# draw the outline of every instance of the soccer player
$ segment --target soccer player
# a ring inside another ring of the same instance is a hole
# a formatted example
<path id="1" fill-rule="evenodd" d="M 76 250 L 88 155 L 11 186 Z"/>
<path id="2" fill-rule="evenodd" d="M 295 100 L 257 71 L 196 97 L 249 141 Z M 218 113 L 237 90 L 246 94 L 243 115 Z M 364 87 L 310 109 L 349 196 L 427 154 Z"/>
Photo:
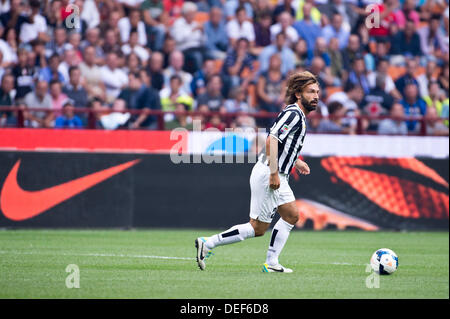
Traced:
<path id="1" fill-rule="evenodd" d="M 291 231 L 298 219 L 298 210 L 293 193 L 288 183 L 289 174 L 294 166 L 300 174 L 308 175 L 311 171 L 306 163 L 298 158 L 304 141 L 306 129 L 306 115 L 315 110 L 319 101 L 319 85 L 315 76 L 307 71 L 293 74 L 288 80 L 286 95 L 287 106 L 281 111 L 271 128 L 266 141 L 266 148 L 259 154 L 257 163 L 253 167 L 250 179 L 251 194 L 250 213 L 250 219 L 248 223 L 236 225 L 221 233 L 206 237 L 200 237 L 195 240 L 195 244 L 197 251 L 196 257 L 198 265 L 201 270 L 205 270 L 205 260 L 210 254 L 212 249 L 218 246 L 239 242 L 246 239 L 264 235 L 277 211 L 281 217 L 273 228 L 263 272 L 278 272 L 291 273 L 292 270 L 281 265 L 278 259 Z"/>

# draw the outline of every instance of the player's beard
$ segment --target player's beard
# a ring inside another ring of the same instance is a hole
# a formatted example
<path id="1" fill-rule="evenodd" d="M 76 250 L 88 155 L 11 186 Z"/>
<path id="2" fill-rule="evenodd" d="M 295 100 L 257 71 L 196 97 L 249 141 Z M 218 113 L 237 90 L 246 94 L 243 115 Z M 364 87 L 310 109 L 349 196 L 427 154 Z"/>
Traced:
<path id="1" fill-rule="evenodd" d="M 308 101 L 301 93 L 300 97 L 300 101 L 301 103 L 308 112 L 312 112 L 312 111 L 316 110 L 316 109 L 318 105 L 318 100 L 312 99 L 314 100 Z"/>

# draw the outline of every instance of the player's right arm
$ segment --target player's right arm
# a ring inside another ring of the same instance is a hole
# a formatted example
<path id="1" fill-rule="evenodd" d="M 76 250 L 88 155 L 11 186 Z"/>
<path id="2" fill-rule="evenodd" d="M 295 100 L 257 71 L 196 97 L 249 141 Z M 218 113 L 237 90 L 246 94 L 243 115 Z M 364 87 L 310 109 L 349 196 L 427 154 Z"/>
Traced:
<path id="1" fill-rule="evenodd" d="M 269 160 L 270 175 L 269 180 L 269 187 L 275 190 L 279 188 L 280 186 L 280 181 L 278 173 L 278 160 L 277 156 L 278 152 L 278 139 L 271 135 L 269 135 L 266 140 L 266 156 Z"/>

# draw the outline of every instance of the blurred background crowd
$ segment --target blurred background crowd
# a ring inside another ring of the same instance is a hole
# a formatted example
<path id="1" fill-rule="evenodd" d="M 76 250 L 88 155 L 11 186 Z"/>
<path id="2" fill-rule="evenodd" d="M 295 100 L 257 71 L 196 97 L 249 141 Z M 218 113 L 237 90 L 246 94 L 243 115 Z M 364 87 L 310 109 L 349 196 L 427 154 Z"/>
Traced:
<path id="1" fill-rule="evenodd" d="M 449 13 L 448 0 L 184 0 L 45 0 L 0 0 L 0 127 L 16 127 L 19 120 L 15 108 L 23 110 L 23 127 L 125 129 L 154 129 L 182 127 L 192 129 L 193 120 L 201 120 L 202 128 L 267 127 L 275 119 L 258 115 L 279 111 L 284 107 L 285 80 L 294 72 L 308 70 L 317 75 L 322 88 L 318 116 L 308 118 L 308 131 L 314 132 L 354 134 L 358 131 L 377 134 L 407 134 L 448 135 L 449 99 Z M 163 114 L 161 119 L 147 110 L 184 111 Z M 95 110 L 93 121 L 83 109 Z"/>

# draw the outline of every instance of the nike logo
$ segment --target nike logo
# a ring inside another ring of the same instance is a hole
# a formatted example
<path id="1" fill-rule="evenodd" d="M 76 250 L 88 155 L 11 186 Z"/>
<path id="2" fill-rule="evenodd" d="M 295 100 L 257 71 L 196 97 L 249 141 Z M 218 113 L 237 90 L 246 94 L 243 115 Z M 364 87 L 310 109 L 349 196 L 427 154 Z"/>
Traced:
<path id="1" fill-rule="evenodd" d="M 8 218 L 15 221 L 22 221 L 36 216 L 82 192 L 127 169 L 138 163 L 141 160 L 134 160 L 72 180 L 52 187 L 37 191 L 28 191 L 24 190 L 18 185 L 17 176 L 21 161 L 20 158 L 15 164 L 6 179 L 0 194 L 0 208 L 4 215 Z"/>

